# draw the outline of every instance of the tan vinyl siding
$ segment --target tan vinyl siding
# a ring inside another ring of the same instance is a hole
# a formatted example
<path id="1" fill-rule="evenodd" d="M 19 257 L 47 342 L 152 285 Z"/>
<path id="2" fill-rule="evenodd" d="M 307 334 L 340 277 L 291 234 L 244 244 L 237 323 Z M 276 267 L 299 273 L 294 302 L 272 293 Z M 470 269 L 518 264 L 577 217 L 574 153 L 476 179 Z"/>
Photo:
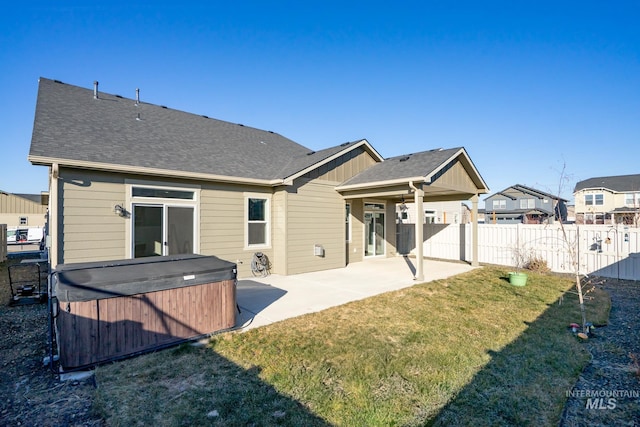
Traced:
<path id="1" fill-rule="evenodd" d="M 71 263 L 120 259 L 125 258 L 125 229 L 128 220 L 114 213 L 114 205 L 124 203 L 125 197 L 124 178 L 112 175 L 65 169 L 61 169 L 59 182 L 61 190 L 59 197 L 59 206 L 63 213 L 63 221 L 59 222 L 58 237 L 60 252 L 59 263 Z"/>
<path id="2" fill-rule="evenodd" d="M 287 274 L 294 274 L 343 267 L 345 263 L 345 251 L 344 200 L 334 189 L 334 185 L 317 181 L 308 181 L 300 178 L 297 183 L 295 192 L 288 193 L 287 202 L 288 209 L 287 226 Z M 314 245 L 321 245 L 326 253 L 324 257 L 314 255 Z"/>
<path id="3" fill-rule="evenodd" d="M 272 207 L 272 220 L 273 264 L 273 273 L 287 275 L 287 217 L 288 193 L 285 188 L 275 192 L 273 196 Z"/>
<path id="4" fill-rule="evenodd" d="M 128 241 L 130 235 L 126 227 L 131 227 L 130 218 L 123 218 L 115 214 L 113 209 L 116 204 L 125 204 L 127 198 L 125 180 L 138 180 L 158 186 L 179 186 L 183 184 L 193 185 L 195 182 L 178 180 L 174 182 L 163 180 L 155 180 L 142 176 L 92 173 L 75 170 L 61 170 L 59 203 L 63 211 L 63 222 L 59 224 L 60 263 L 113 260 L 126 258 Z M 245 225 L 244 206 L 246 193 L 264 194 L 265 198 L 271 198 L 271 190 L 258 187 L 250 187 L 228 184 L 196 183 L 201 185 L 199 205 L 199 226 L 200 253 L 206 255 L 214 255 L 222 259 L 238 263 L 238 277 L 251 277 L 251 260 L 255 249 L 245 248 Z M 271 246 L 278 245 L 278 233 L 274 229 L 274 221 L 278 218 L 274 213 L 275 202 L 271 200 L 272 217 L 271 222 Z M 266 254 L 273 263 L 273 251 L 270 247 L 257 249 Z"/>
<path id="5" fill-rule="evenodd" d="M 351 205 L 351 211 L 352 215 L 351 220 L 351 227 L 352 237 L 351 241 L 348 245 L 349 251 L 348 262 L 359 262 L 363 260 L 364 252 L 364 224 L 363 220 L 364 216 L 363 212 L 364 204 L 363 199 L 354 199 L 349 201 Z"/>
<path id="6" fill-rule="evenodd" d="M 316 179 L 324 181 L 343 182 L 347 180 L 376 163 L 376 160 L 365 150 L 361 147 L 358 147 L 304 175 L 305 179 Z"/>
<path id="7" fill-rule="evenodd" d="M 205 255 L 212 255 L 238 264 L 238 277 L 251 277 L 251 261 L 254 253 L 258 251 L 263 252 L 274 264 L 273 251 L 274 240 L 278 238 L 273 228 L 274 220 L 273 207 L 275 202 L 271 199 L 271 248 L 250 249 L 245 247 L 245 193 L 263 194 L 265 198 L 272 198 L 270 189 L 265 190 L 258 187 L 245 187 L 228 184 L 203 184 L 201 191 L 200 212 L 200 243 L 201 253 Z"/>

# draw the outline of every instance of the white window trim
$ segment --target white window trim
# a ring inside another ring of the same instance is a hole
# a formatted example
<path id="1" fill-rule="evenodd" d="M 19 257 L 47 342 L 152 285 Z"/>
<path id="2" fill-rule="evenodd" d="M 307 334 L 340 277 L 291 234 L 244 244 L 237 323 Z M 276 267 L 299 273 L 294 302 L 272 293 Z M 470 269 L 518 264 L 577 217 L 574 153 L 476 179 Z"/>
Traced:
<path id="1" fill-rule="evenodd" d="M 173 182 L 161 182 L 132 179 L 125 179 L 125 187 L 126 197 L 125 206 L 131 216 L 134 204 L 141 205 L 162 205 L 165 212 L 167 207 L 176 206 L 193 207 L 194 211 L 194 233 L 193 252 L 197 254 L 201 252 L 200 243 L 200 214 L 201 186 L 197 185 L 179 185 Z M 187 199 L 165 198 L 132 196 L 133 187 L 141 187 L 168 190 L 185 191 L 194 191 L 194 199 Z M 133 229 L 134 225 L 130 215 L 128 219 L 129 224 L 125 229 L 125 257 L 131 259 L 134 255 Z"/>
<path id="2" fill-rule="evenodd" d="M 590 193 L 584 195 L 584 205 L 587 206 L 603 206 L 605 203 L 605 197 L 604 193 Z M 597 203 L 597 196 L 601 196 L 601 203 Z M 587 198 L 590 197 L 591 199 L 591 203 L 587 203 Z"/>
<path id="3" fill-rule="evenodd" d="M 527 199 L 522 198 L 524 199 L 520 199 L 520 209 L 534 209 L 535 207 L 535 199 L 531 198 L 525 198 Z"/>
<path id="4" fill-rule="evenodd" d="M 269 249 L 271 248 L 271 230 L 272 226 L 271 219 L 271 195 L 263 193 L 244 193 L 244 215 L 243 219 L 244 235 L 244 250 Z M 249 245 L 249 222 L 248 218 L 249 214 L 248 209 L 248 202 L 250 198 L 266 200 L 265 213 L 265 224 L 266 222 L 265 238 L 266 242 L 263 244 L 257 244 Z"/>

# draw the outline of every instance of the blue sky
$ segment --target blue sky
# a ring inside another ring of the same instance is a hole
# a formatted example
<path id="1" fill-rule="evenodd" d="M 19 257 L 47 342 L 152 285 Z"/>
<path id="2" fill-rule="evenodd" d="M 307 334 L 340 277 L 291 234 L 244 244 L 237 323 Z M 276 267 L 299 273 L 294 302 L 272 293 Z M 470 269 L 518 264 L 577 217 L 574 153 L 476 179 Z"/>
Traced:
<path id="1" fill-rule="evenodd" d="M 138 87 L 143 101 L 277 132 L 315 150 L 364 137 L 385 157 L 438 148 L 465 147 L 492 193 L 518 183 L 572 199 L 574 183 L 594 176 L 640 174 L 640 3 L 575 1 L 549 2 L 488 1 L 482 2 L 404 1 L 389 2 L 275 1 L 140 2 L 97 1 L 9 2 L 0 18 L 0 190 L 16 193 L 37 193 L 47 189 L 47 170 L 27 162 L 34 115 L 38 80 L 41 76 L 88 88 L 98 79 L 101 91 L 133 98 Z"/>

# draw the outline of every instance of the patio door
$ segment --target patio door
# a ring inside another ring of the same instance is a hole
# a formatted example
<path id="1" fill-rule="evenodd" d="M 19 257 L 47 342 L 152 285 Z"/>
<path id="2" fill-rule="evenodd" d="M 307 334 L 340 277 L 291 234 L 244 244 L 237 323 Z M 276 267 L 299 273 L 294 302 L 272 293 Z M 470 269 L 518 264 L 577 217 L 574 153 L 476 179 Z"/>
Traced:
<path id="1" fill-rule="evenodd" d="M 367 257 L 380 256 L 385 254 L 385 219 L 384 204 L 370 203 L 365 203 L 364 221 L 365 223 L 365 256 Z"/>
<path id="2" fill-rule="evenodd" d="M 181 206 L 138 204 L 133 204 L 133 246 L 134 258 L 153 256 L 184 254 L 191 254 L 194 250 L 194 208 L 190 206 Z"/>

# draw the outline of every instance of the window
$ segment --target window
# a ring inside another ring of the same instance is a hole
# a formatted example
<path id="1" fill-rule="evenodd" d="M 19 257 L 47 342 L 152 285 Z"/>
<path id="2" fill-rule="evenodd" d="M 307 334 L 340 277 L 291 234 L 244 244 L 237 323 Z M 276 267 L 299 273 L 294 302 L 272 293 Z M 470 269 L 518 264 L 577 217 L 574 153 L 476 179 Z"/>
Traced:
<path id="1" fill-rule="evenodd" d="M 436 211 L 434 210 L 425 210 L 425 214 L 424 221 L 425 224 L 434 224 L 436 221 Z"/>
<path id="2" fill-rule="evenodd" d="M 246 221 L 247 225 L 246 234 L 246 247 L 262 247 L 270 245 L 269 218 L 269 199 L 258 196 L 246 196 Z"/>
<path id="3" fill-rule="evenodd" d="M 346 241 L 349 242 L 351 241 L 351 206 L 348 202 L 345 206 L 346 210 L 345 211 L 345 231 Z"/>
<path id="4" fill-rule="evenodd" d="M 19 220 L 19 225 L 28 225 L 28 218 L 26 217 L 20 217 Z"/>
<path id="5" fill-rule="evenodd" d="M 535 199 L 530 198 L 528 199 L 520 199 L 520 209 L 531 209 L 535 208 Z"/>
<path id="6" fill-rule="evenodd" d="M 493 200 L 493 209 L 506 209 L 506 200 L 502 199 L 504 200 Z"/>
<path id="7" fill-rule="evenodd" d="M 589 206 L 594 205 L 603 205 L 604 203 L 604 195 L 602 194 L 586 194 L 585 197 L 585 205 Z"/>
<path id="8" fill-rule="evenodd" d="M 132 187 L 132 197 L 141 197 L 158 198 L 171 199 L 194 200 L 195 191 L 187 191 L 172 189 L 157 188 L 147 187 Z"/>

